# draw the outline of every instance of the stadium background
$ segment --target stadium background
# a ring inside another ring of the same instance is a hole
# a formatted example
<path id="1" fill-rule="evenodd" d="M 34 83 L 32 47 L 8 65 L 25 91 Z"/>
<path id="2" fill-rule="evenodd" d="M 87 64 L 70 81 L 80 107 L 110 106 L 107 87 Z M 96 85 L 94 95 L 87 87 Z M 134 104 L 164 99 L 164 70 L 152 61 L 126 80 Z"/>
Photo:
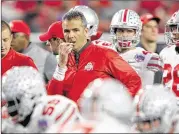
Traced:
<path id="1" fill-rule="evenodd" d="M 110 41 L 109 31 L 109 27 L 111 19 L 114 13 L 121 9 L 126 8 L 134 10 L 140 15 L 144 13 L 151 13 L 161 18 L 161 21 L 159 26 L 159 30 L 160 34 L 158 40 L 158 42 L 164 44 L 164 34 L 163 36 L 164 29 L 166 22 L 171 15 L 177 10 L 179 6 L 179 2 L 174 0 L 173 1 L 169 0 L 154 1 L 154 0 L 151 1 L 147 0 L 120 0 L 116 1 L 104 0 L 68 0 L 60 0 L 56 1 L 52 0 L 43 0 L 39 1 L 35 0 L 22 0 L 10 1 L 2 0 L 1 4 L 2 10 L 2 19 L 8 22 L 15 19 L 21 19 L 23 20 L 30 26 L 31 30 L 31 41 L 37 43 L 41 43 L 38 37 L 40 33 L 41 33 L 45 32 L 48 28 L 50 24 L 58 20 L 61 20 L 64 13 L 68 11 L 68 10 L 76 5 L 86 5 L 90 7 L 95 10 L 98 15 L 100 22 L 99 26 L 99 30 L 104 32 L 103 36 L 101 37 L 106 40 Z"/>

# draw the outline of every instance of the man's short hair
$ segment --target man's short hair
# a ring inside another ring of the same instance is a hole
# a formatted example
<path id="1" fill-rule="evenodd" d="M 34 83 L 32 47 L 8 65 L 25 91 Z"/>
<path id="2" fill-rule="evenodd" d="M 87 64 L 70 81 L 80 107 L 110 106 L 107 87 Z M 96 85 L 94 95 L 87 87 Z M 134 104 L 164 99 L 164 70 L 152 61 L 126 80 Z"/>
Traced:
<path id="1" fill-rule="evenodd" d="M 11 29 L 9 25 L 6 21 L 2 20 L 1 21 L 1 29 L 2 31 L 6 29 L 7 29 L 11 32 L 9 33 L 13 33 L 11 31 Z"/>
<path id="2" fill-rule="evenodd" d="M 85 28 L 87 27 L 87 21 L 85 17 L 82 12 L 74 10 L 67 12 L 63 17 L 62 21 L 63 19 L 63 21 L 66 20 L 79 19 L 81 19 L 82 23 Z"/>

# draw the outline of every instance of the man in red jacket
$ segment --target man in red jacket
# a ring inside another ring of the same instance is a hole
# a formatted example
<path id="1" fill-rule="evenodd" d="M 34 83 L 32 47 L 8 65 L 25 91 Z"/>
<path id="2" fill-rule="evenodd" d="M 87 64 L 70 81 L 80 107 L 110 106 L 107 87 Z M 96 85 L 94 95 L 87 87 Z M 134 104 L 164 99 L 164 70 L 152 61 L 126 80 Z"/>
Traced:
<path id="1" fill-rule="evenodd" d="M 77 11 L 70 11 L 64 15 L 63 20 L 63 27 L 64 37 L 66 42 L 60 44 L 59 49 L 59 56 L 60 56 L 58 65 L 52 79 L 49 83 L 48 88 L 48 94 L 52 95 L 57 94 L 62 94 L 75 101 L 79 99 L 81 94 L 90 82 L 97 78 L 108 78 L 112 77 L 122 82 L 128 89 L 129 93 L 133 96 L 137 93 L 141 86 L 141 80 L 137 73 L 133 70 L 131 66 L 120 57 L 118 53 L 110 49 L 101 46 L 93 45 L 88 39 L 87 41 L 88 36 L 88 32 L 86 20 L 84 16 L 81 12 Z"/>
<path id="2" fill-rule="evenodd" d="M 1 41 L 2 39 L 1 52 L 1 64 L 2 62 L 1 70 L 2 68 L 1 72 L 1 76 L 8 70 L 14 66 L 31 66 L 36 69 L 37 69 L 33 61 L 30 57 L 26 56 L 15 51 L 11 48 L 12 34 L 9 26 L 6 22 L 2 20 L 1 23 L 2 36 Z"/>

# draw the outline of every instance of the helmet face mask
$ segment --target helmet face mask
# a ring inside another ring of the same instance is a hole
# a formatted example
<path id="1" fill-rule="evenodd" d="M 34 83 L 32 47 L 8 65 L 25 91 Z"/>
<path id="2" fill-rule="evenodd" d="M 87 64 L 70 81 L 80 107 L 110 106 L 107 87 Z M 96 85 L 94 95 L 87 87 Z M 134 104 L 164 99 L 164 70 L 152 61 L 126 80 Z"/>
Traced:
<path id="1" fill-rule="evenodd" d="M 158 118 L 151 120 L 152 119 L 146 120 L 142 120 L 137 122 L 137 129 L 141 132 L 146 132 L 144 133 L 148 132 L 147 133 L 157 132 L 160 127 L 161 123 L 161 119 L 159 118 Z"/>
<path id="2" fill-rule="evenodd" d="M 126 48 L 130 48 L 134 45 L 132 44 L 136 44 L 138 43 L 136 39 L 137 38 L 136 33 L 136 29 L 130 28 L 116 28 L 115 33 L 117 39 L 116 44 L 117 42 L 116 46 L 118 50 L 118 47 L 120 50 L 120 48 L 124 49 Z M 126 32 L 127 34 L 127 36 L 124 36 L 123 33 Z"/>
<path id="3" fill-rule="evenodd" d="M 116 13 L 115 14 L 112 19 L 110 27 L 110 32 L 113 39 L 113 43 L 115 44 L 117 48 L 121 49 L 126 48 L 131 48 L 136 46 L 140 40 L 141 29 L 142 27 L 142 23 L 138 14 L 135 12 L 131 10 L 125 9 L 121 9 L 123 10 L 120 10 Z M 122 29 L 135 30 L 135 35 L 134 35 L 131 37 L 125 38 L 127 37 L 120 38 L 117 36 L 116 31 L 118 29 Z"/>
<path id="4" fill-rule="evenodd" d="M 12 100 L 10 101 L 9 99 L 7 102 L 8 104 L 7 109 L 8 107 L 8 112 L 11 117 L 17 116 L 18 115 L 19 103 L 20 103 L 19 99 L 16 99 Z"/>
<path id="5" fill-rule="evenodd" d="M 27 116 L 31 114 L 37 101 L 40 97 L 41 96 L 46 94 L 46 91 L 43 78 L 42 77 L 38 71 L 31 67 L 24 66 L 22 67 L 15 67 L 7 71 L 7 72 L 2 78 L 2 89 L 5 95 L 8 105 L 8 111 L 11 116 L 15 119 L 15 122 L 20 122 L 25 120 Z"/>

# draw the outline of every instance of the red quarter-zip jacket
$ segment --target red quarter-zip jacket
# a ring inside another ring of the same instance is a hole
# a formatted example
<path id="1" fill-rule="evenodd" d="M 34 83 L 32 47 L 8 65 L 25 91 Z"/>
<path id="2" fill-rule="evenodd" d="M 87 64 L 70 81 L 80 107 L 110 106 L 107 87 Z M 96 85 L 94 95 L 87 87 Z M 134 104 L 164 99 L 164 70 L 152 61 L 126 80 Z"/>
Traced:
<path id="1" fill-rule="evenodd" d="M 54 78 L 50 81 L 47 87 L 47 91 L 49 95 L 60 94 L 65 94 L 69 98 L 75 101 L 77 101 L 80 97 L 80 96 L 89 83 L 95 79 L 100 78 L 112 78 L 110 77 L 117 79 L 125 85 L 128 89 L 129 93 L 133 96 L 137 93 L 141 86 L 141 80 L 139 76 L 133 68 L 125 61 L 120 57 L 118 53 L 113 50 L 101 46 L 93 45 L 91 42 L 80 54 L 78 65 L 75 60 L 74 53 L 70 53 L 69 56 L 68 60 L 67 67 L 68 68 L 65 74 L 65 77 L 63 81 L 59 81 Z"/>
<path id="2" fill-rule="evenodd" d="M 19 53 L 12 49 L 10 49 L 6 56 L 1 59 L 1 76 L 8 70 L 14 66 L 30 66 L 36 69 L 37 69 L 37 68 L 32 59 L 29 57 Z"/>

